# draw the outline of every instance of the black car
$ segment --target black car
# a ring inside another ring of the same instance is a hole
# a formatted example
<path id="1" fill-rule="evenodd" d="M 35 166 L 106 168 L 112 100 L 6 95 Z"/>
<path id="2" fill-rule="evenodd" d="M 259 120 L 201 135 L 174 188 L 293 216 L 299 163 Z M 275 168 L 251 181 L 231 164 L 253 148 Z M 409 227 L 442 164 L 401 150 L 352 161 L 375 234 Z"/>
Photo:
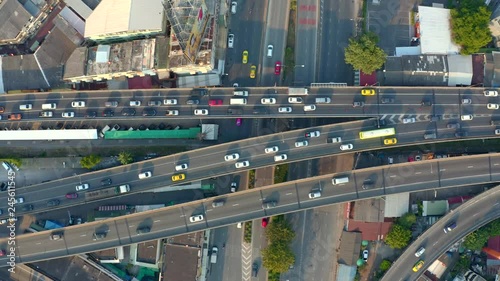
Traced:
<path id="1" fill-rule="evenodd" d="M 106 179 L 101 180 L 101 185 L 103 186 L 107 186 L 112 184 L 112 180 L 110 178 L 106 178 Z"/>
<path id="2" fill-rule="evenodd" d="M 459 129 L 460 127 L 460 123 L 449 123 L 448 125 L 447 123 L 447 128 L 452 129 Z"/>
<path id="3" fill-rule="evenodd" d="M 97 232 L 93 234 L 93 239 L 94 241 L 98 240 L 102 240 L 102 239 L 106 238 L 106 232 Z"/>
<path id="4" fill-rule="evenodd" d="M 156 116 L 157 112 L 155 109 L 149 108 L 148 109 L 144 109 L 142 115 L 145 116 Z"/>
<path id="5" fill-rule="evenodd" d="M 432 106 L 432 102 L 429 100 L 423 100 L 421 103 L 422 106 Z"/>
<path id="6" fill-rule="evenodd" d="M 257 277 L 258 271 L 258 265 L 257 263 L 253 263 L 252 266 L 252 273 L 253 277 Z"/>
<path id="7" fill-rule="evenodd" d="M 110 109 L 106 109 L 105 111 L 104 109 L 102 116 L 105 117 L 113 117 L 114 115 L 114 111 Z"/>
<path id="8" fill-rule="evenodd" d="M 195 105 L 199 104 L 199 100 L 197 99 L 191 99 L 187 100 L 186 104 L 189 105 Z"/>
<path id="9" fill-rule="evenodd" d="M 93 111 L 89 111 L 85 116 L 85 118 L 96 118 L 97 116 L 97 112 Z"/>
<path id="10" fill-rule="evenodd" d="M 374 187 L 374 183 L 373 180 L 369 179 L 368 179 L 364 181 L 362 185 L 362 189 L 367 190 L 365 189 L 370 189 Z"/>
<path id="11" fill-rule="evenodd" d="M 124 116 L 135 116 L 136 112 L 136 110 L 131 108 L 126 108 L 124 109 L 123 109 L 121 113 L 123 117 Z"/>
<path id="12" fill-rule="evenodd" d="M 30 211 L 34 210 L 34 206 L 30 204 L 26 205 L 24 205 L 22 209 L 24 211 Z"/>
<path id="13" fill-rule="evenodd" d="M 455 135 L 455 137 L 459 138 L 462 137 L 467 137 L 468 135 L 468 133 L 466 132 L 456 132 Z"/>
<path id="14" fill-rule="evenodd" d="M 52 199 L 54 200 L 50 200 L 47 202 L 47 206 L 50 207 L 57 206 L 61 203 L 60 202 L 58 199 Z"/>
<path id="15" fill-rule="evenodd" d="M 146 227 L 148 226 L 139 228 L 136 230 L 137 234 L 140 234 L 149 233 L 151 229 L 149 228 L 151 227 Z"/>
<path id="16" fill-rule="evenodd" d="M 0 191 L 6 191 L 8 188 L 8 186 L 6 182 L 2 182 L 0 185 Z"/>

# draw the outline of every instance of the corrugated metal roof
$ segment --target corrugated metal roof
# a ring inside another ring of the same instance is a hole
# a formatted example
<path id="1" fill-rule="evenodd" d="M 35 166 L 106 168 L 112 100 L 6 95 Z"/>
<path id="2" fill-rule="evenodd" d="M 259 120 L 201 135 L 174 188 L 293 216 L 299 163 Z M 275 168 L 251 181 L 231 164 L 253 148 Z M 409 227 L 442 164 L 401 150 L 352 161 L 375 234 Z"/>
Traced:
<path id="1" fill-rule="evenodd" d="M 385 217 L 390 217 L 388 218 L 396 217 L 400 217 L 404 214 L 408 212 L 410 199 L 409 201 L 409 193 L 401 193 L 399 194 L 387 195 L 386 198 L 385 208 L 384 213 Z"/>
<path id="2" fill-rule="evenodd" d="M 97 130 L 93 129 L 73 129 L 71 130 L 22 130 L 0 131 L 0 140 L 81 140 L 98 139 L 97 134 Z"/>
<path id="3" fill-rule="evenodd" d="M 87 19 L 92 13 L 92 9 L 83 2 L 84 1 L 78 0 L 64 0 L 65 3 L 70 7 L 80 16 L 84 19 Z"/>
<path id="4" fill-rule="evenodd" d="M 450 22 L 450 10 L 442 8 L 419 6 L 418 8 L 419 12 L 420 30 L 420 38 L 422 54 L 459 54 L 460 48 L 452 40 Z"/>
<path id="5" fill-rule="evenodd" d="M 472 56 L 450 55 L 447 56 L 449 73 L 448 82 L 448 86 L 454 87 L 458 85 L 471 85 L 473 74 L 473 65 Z"/>
<path id="6" fill-rule="evenodd" d="M 31 14 L 16 0 L 6 0 L 0 2 L 0 38 L 4 40 L 10 39 L 14 39 L 19 33 L 22 29 L 25 24 L 30 20 Z"/>
<path id="7" fill-rule="evenodd" d="M 448 210 L 449 205 L 447 200 L 440 200 L 438 201 L 423 201 L 423 209 L 422 216 L 440 216 L 445 214 Z"/>

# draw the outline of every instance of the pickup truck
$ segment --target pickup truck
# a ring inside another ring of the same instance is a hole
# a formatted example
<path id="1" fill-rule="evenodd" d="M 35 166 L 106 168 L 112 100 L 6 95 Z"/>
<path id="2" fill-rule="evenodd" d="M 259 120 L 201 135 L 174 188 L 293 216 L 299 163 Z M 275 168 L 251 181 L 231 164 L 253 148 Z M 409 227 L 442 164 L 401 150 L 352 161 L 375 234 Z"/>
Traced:
<path id="1" fill-rule="evenodd" d="M 16 113 L 8 115 L 8 120 L 21 120 L 22 118 L 22 114 L 20 113 Z"/>

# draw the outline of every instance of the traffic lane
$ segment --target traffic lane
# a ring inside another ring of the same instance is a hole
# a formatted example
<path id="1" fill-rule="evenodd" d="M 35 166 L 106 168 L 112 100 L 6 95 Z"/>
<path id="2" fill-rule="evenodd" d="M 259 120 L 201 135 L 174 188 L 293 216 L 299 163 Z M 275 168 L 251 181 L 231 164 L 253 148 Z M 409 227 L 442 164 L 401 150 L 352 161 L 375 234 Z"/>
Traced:
<path id="1" fill-rule="evenodd" d="M 394 165 L 384 169 L 383 173 L 384 177 L 384 185 L 386 190 L 393 189 L 400 190 L 404 186 L 412 186 L 416 184 L 422 184 L 422 186 L 431 188 L 434 187 L 439 187 L 439 179 L 438 166 L 435 162 L 429 163 L 426 161 L 419 161 L 421 162 L 416 162 Z"/>
<path id="2" fill-rule="evenodd" d="M 439 162 L 439 170 L 441 178 L 441 184 L 448 185 L 462 185 L 471 184 L 490 181 L 489 169 L 490 165 L 488 157 L 484 159 L 471 159 L 464 163 L 450 163 L 446 161 Z M 456 169 L 458 164 L 462 168 Z"/>
<path id="3" fill-rule="evenodd" d="M 429 106 L 421 106 L 421 104 L 417 104 L 401 103 L 396 102 L 392 104 L 379 104 L 379 113 L 387 115 L 407 115 L 408 117 L 414 115 L 423 115 L 430 116 L 434 115 L 434 111 L 433 107 Z M 394 119 L 398 120 L 399 116 Z"/>
<path id="4" fill-rule="evenodd" d="M 229 224 L 251 220 L 257 215 L 264 215 L 264 212 L 262 208 L 262 198 L 260 192 L 252 193 L 248 193 L 243 196 L 227 197 L 224 206 L 216 208 L 207 207 L 206 212 L 208 219 L 208 224 L 212 227 L 220 226 Z M 242 219 L 235 220 L 236 216 L 237 217 Z"/>

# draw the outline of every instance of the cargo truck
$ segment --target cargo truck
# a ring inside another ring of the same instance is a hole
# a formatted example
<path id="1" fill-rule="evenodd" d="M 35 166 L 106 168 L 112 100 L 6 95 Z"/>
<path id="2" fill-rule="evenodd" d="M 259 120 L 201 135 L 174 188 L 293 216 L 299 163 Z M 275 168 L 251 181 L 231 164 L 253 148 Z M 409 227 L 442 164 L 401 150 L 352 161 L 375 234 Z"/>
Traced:
<path id="1" fill-rule="evenodd" d="M 288 88 L 288 94 L 291 95 L 308 95 L 308 89 L 306 88 Z"/>
<path id="2" fill-rule="evenodd" d="M 126 193 L 130 191 L 130 187 L 128 184 L 124 184 L 119 186 L 102 189 L 91 191 L 87 191 L 85 194 L 86 200 L 94 200 L 102 198 L 114 196 L 114 195 Z"/>

